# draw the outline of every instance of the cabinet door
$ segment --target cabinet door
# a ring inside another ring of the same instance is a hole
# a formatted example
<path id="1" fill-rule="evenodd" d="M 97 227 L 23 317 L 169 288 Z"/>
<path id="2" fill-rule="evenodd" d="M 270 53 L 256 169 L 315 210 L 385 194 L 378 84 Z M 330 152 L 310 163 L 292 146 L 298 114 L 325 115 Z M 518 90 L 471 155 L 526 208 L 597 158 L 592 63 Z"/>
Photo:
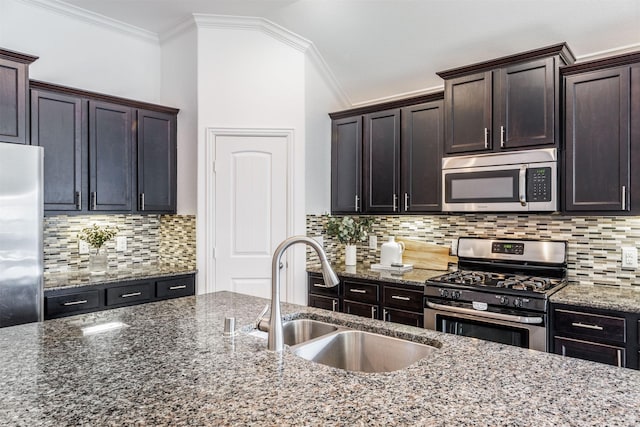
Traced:
<path id="1" fill-rule="evenodd" d="M 565 207 L 565 211 L 622 211 L 629 210 L 628 198 L 629 182 L 629 128 L 629 69 L 625 67 L 569 76 L 565 79 L 566 101 L 566 110 Z"/>
<path id="2" fill-rule="evenodd" d="M 96 290 L 83 290 L 85 291 L 72 292 L 61 295 L 45 295 L 45 319 L 67 315 L 76 314 L 80 312 L 96 311 L 102 308 L 102 303 L 100 297 L 100 291 Z"/>
<path id="3" fill-rule="evenodd" d="M 622 367 L 626 367 L 625 352 L 625 348 L 601 344 L 592 342 L 566 338 L 556 336 L 554 339 L 554 348 L 556 354 L 603 363 L 615 366 Z"/>
<path id="4" fill-rule="evenodd" d="M 338 298 L 333 298 L 315 295 L 309 294 L 309 301 L 308 305 L 311 307 L 319 308 L 332 311 L 340 312 L 340 306 Z"/>
<path id="5" fill-rule="evenodd" d="M 411 326 L 424 327 L 424 317 L 422 313 L 418 313 L 407 311 L 394 309 L 385 307 L 383 311 L 383 320 L 390 322 L 403 324 Z"/>
<path id="6" fill-rule="evenodd" d="M 137 198 L 139 211 L 152 212 L 175 213 L 176 209 L 176 115 L 143 110 L 137 110 Z"/>
<path id="7" fill-rule="evenodd" d="M 130 305 L 152 300 L 154 293 L 154 284 L 151 282 L 138 282 L 133 284 L 121 286 L 110 287 L 106 289 L 106 306 L 117 305 Z"/>
<path id="8" fill-rule="evenodd" d="M 132 176 L 131 166 L 132 148 L 132 113 L 131 108 L 109 103 L 89 101 L 89 177 L 90 199 L 89 209 L 95 211 L 131 211 L 132 188 L 131 184 Z"/>
<path id="9" fill-rule="evenodd" d="M 419 213 L 437 211 L 441 211 L 441 175 L 442 149 L 444 138 L 443 126 L 442 101 L 437 101 L 410 107 L 406 107 L 401 110 L 402 129 L 401 152 L 401 211 L 408 213 Z"/>
<path id="10" fill-rule="evenodd" d="M 453 154 L 467 152 L 486 151 L 491 149 L 492 86 L 492 72 L 484 72 L 452 79 L 445 81 L 445 154 Z"/>
<path id="11" fill-rule="evenodd" d="M 82 163 L 83 147 L 83 115 L 82 107 L 83 102 L 80 98 L 38 90 L 31 90 L 31 144 L 44 147 L 44 209 L 51 211 L 76 211 L 83 210 L 82 183 Z"/>
<path id="12" fill-rule="evenodd" d="M 358 116 L 332 121 L 332 130 L 331 163 L 331 207 L 332 213 L 351 213 L 361 212 L 361 176 L 362 154 L 362 116 Z"/>
<path id="13" fill-rule="evenodd" d="M 379 314 L 378 305 L 369 304 L 356 302 L 347 300 L 344 300 L 343 305 L 345 313 L 351 314 L 363 317 L 367 317 L 373 319 L 379 319 Z"/>
<path id="14" fill-rule="evenodd" d="M 157 299 L 166 299 L 186 296 L 195 295 L 195 280 L 194 276 L 187 276 L 185 277 L 168 279 L 164 280 L 158 280 L 156 283 L 156 293 L 155 295 Z"/>
<path id="15" fill-rule="evenodd" d="M 377 284 L 354 282 L 344 280 L 344 298 L 354 301 L 378 304 L 379 300 L 379 287 Z"/>
<path id="16" fill-rule="evenodd" d="M 500 75 L 499 101 L 496 106 L 500 111 L 496 116 L 499 122 L 494 122 L 495 130 L 493 137 L 494 143 L 502 148 L 516 148 L 543 145 L 555 143 L 555 75 L 554 57 L 541 60 L 519 64 L 503 68 L 499 71 Z"/>
<path id="17" fill-rule="evenodd" d="M 27 123 L 28 109 L 27 97 L 28 97 L 27 85 L 28 81 L 28 65 L 0 58 L 0 142 L 4 142 L 24 144 L 28 144 L 29 140 Z"/>
<path id="18" fill-rule="evenodd" d="M 364 212 L 371 213 L 391 213 L 398 212 L 400 203 L 399 197 L 400 135 L 400 109 L 395 109 L 365 115 L 363 149 L 363 162 Z"/>

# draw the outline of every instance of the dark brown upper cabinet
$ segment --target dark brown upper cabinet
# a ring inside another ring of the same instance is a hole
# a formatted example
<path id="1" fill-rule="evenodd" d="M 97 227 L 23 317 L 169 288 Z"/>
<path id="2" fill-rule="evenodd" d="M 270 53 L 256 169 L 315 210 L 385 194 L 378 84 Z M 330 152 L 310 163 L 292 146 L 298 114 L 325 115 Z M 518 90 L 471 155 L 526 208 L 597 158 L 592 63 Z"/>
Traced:
<path id="1" fill-rule="evenodd" d="M 364 118 L 363 163 L 364 213 L 395 213 L 400 211 L 400 175 L 399 171 L 400 163 L 400 108 L 368 114 Z"/>
<path id="2" fill-rule="evenodd" d="M 176 206 L 176 115 L 146 110 L 137 110 L 137 194 L 138 210 L 146 212 L 176 212 Z"/>
<path id="3" fill-rule="evenodd" d="M 48 91 L 33 89 L 31 93 L 31 144 L 43 147 L 45 156 L 44 169 L 44 210 L 49 211 L 83 211 L 83 195 L 87 196 L 86 181 L 82 174 L 83 157 L 87 152 L 87 148 L 84 143 L 86 133 L 84 104 L 80 98 Z"/>
<path id="4" fill-rule="evenodd" d="M 29 144 L 29 109 L 28 72 L 29 64 L 35 61 L 37 57 L 7 50 L 0 49 L 0 142 L 24 144 Z"/>
<path id="5" fill-rule="evenodd" d="M 437 73 L 445 80 L 445 155 L 479 152 L 491 152 L 548 145 L 559 145 L 559 68 L 576 60 L 564 42 L 557 45 Z"/>
<path id="6" fill-rule="evenodd" d="M 565 88 L 565 151 L 563 160 L 564 168 L 564 211 L 568 213 L 633 214 L 640 213 L 640 171 L 631 166 L 640 162 L 640 53 L 635 53 L 578 64 L 563 69 Z"/>
<path id="7" fill-rule="evenodd" d="M 444 137 L 443 120 L 443 101 L 435 101 L 401 109 L 401 181 L 401 212 L 408 213 L 416 213 L 439 212 L 441 208 L 441 174 L 442 150 Z"/>
<path id="8" fill-rule="evenodd" d="M 32 144 L 44 146 L 44 188 L 45 210 L 46 214 L 59 213 L 123 212 L 176 213 L 176 137 L 177 109 L 124 99 L 41 82 L 31 81 L 31 114 Z"/>
<path id="9" fill-rule="evenodd" d="M 357 116 L 341 118 L 332 121 L 331 156 L 331 212 L 337 214 L 350 214 L 362 212 L 362 184 L 362 116 Z"/>

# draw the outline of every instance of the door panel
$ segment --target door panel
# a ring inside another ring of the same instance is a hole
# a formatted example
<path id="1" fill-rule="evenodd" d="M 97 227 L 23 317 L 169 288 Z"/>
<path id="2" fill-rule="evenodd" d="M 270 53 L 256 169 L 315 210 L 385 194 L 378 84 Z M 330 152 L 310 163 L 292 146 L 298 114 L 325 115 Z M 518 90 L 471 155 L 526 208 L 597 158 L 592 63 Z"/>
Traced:
<path id="1" fill-rule="evenodd" d="M 27 79 L 28 67 L 27 65 L 3 59 L 0 59 L 0 141 L 13 143 L 28 144 L 27 109 L 27 101 L 28 97 L 27 86 Z"/>
<path id="2" fill-rule="evenodd" d="M 361 211 L 361 175 L 362 153 L 362 116 L 358 116 L 332 121 L 331 173 L 331 213 L 352 213 Z"/>

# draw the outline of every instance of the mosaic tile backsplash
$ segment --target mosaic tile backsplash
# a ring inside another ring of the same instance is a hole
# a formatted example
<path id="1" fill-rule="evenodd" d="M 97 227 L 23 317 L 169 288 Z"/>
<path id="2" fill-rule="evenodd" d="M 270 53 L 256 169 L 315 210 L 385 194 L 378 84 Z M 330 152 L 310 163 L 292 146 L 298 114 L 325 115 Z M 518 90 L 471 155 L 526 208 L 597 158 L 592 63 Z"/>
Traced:
<path id="1" fill-rule="evenodd" d="M 380 246 L 391 236 L 410 238 L 451 247 L 451 242 L 461 236 L 480 237 L 551 239 L 568 241 L 568 278 L 586 284 L 618 285 L 623 286 L 633 285 L 640 286 L 640 269 L 634 270 L 622 269 L 621 258 L 621 247 L 625 246 L 640 247 L 640 217 L 569 217 L 553 215 L 463 214 L 465 215 L 417 216 L 377 216 L 372 233 L 377 236 L 378 246 L 375 250 L 369 249 L 367 241 L 358 245 L 358 261 L 369 264 L 379 262 Z M 344 262 L 344 246 L 325 234 L 322 225 L 322 215 L 307 215 L 307 235 L 313 237 L 322 235 L 324 242 L 324 247 L 331 262 Z M 314 264 L 317 258 L 308 251 L 308 264 Z"/>
<path id="2" fill-rule="evenodd" d="M 48 216 L 44 217 L 44 273 L 53 273 L 88 268 L 89 262 L 89 254 L 80 254 L 77 236 L 81 229 L 95 224 L 115 226 L 119 228 L 118 236 L 124 236 L 127 240 L 127 249 L 123 251 L 116 251 L 116 239 L 106 242 L 109 268 L 123 267 L 130 268 L 138 266 L 148 266 L 160 263 L 187 266 L 195 269 L 196 261 L 195 238 L 195 216 L 179 215 L 122 215 L 86 215 L 70 216 L 64 215 Z"/>

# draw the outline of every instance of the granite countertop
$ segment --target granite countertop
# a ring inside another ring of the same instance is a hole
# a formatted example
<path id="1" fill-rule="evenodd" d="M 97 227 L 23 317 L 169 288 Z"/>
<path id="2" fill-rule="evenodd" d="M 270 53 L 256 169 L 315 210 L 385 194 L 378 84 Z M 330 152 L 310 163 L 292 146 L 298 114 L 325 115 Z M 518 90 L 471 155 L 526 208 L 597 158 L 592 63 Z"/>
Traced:
<path id="1" fill-rule="evenodd" d="M 640 286 L 613 286 L 599 285 L 569 284 L 551 296 L 549 300 L 555 303 L 583 306 L 594 308 L 620 311 L 634 313 L 640 313 Z"/>
<path id="2" fill-rule="evenodd" d="M 369 265 L 358 263 L 356 266 L 332 265 L 332 267 L 339 276 L 381 281 L 392 283 L 419 286 L 424 286 L 426 280 L 446 273 L 446 271 L 416 269 L 403 273 L 398 273 L 386 271 L 377 271 L 371 270 Z M 322 273 L 320 266 L 307 266 L 307 272 Z"/>
<path id="3" fill-rule="evenodd" d="M 196 273 L 197 271 L 193 266 L 166 264 L 155 264 L 151 265 L 145 265 L 132 268 L 119 267 L 111 269 L 103 274 L 91 274 L 90 269 L 72 270 L 66 272 L 50 273 L 45 273 L 44 278 L 44 290 L 53 290 L 77 287 L 120 282 L 130 280 L 144 279 L 163 276 L 169 277 L 186 274 Z"/>
<path id="4" fill-rule="evenodd" d="M 516 425 L 529 426 L 576 425 L 640 425 L 640 372 L 541 352 L 301 306 L 282 304 L 286 318 L 307 317 L 430 343 L 439 347 L 433 354 L 403 370 L 377 374 L 349 372 L 310 362 L 294 355 L 288 347 L 281 353 L 267 352 L 265 339 L 242 332 L 232 338 L 222 337 L 224 317 L 235 316 L 237 326 L 249 325 L 268 300 L 227 292 L 219 292 L 12 327 L 0 329 L 0 386 L 4 392 L 0 404 L 0 418 L 4 424 L 18 426 L 100 425 L 169 425 L 173 426 L 244 425 Z M 121 321 L 130 326 L 83 337 L 80 326 L 109 321 Z"/>

